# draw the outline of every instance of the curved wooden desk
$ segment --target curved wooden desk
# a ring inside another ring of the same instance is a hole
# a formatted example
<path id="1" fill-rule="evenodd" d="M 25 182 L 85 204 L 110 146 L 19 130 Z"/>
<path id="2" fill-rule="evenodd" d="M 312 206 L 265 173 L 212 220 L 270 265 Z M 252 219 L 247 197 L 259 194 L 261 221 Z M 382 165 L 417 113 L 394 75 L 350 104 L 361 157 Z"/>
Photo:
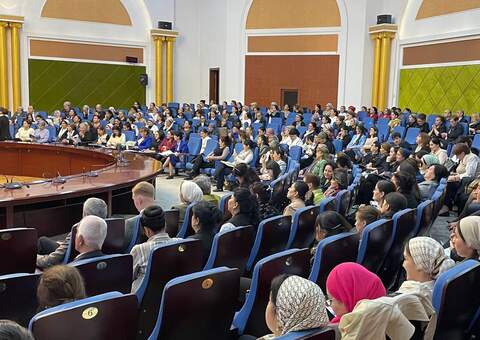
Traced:
<path id="1" fill-rule="evenodd" d="M 44 181 L 32 182 L 20 189 L 10 190 L 0 187 L 0 228 L 7 228 L 19 226 L 26 226 L 38 228 L 39 235 L 53 235 L 67 232 L 81 218 L 83 202 L 89 197 L 96 197 L 101 198 L 107 202 L 109 209 L 109 214 L 136 214 L 131 197 L 131 189 L 138 181 L 149 181 L 153 183 L 160 168 L 160 163 L 153 158 L 143 154 L 135 153 L 124 153 L 124 157 L 128 162 L 123 166 L 117 165 L 115 150 L 68 146 L 62 145 L 21 143 L 15 142 L 0 142 L 0 175 L 13 175 L 45 178 Z M 61 185 L 52 183 L 51 178 L 59 175 L 67 181 Z M 87 176 L 93 172 L 99 176 L 93 177 Z"/>

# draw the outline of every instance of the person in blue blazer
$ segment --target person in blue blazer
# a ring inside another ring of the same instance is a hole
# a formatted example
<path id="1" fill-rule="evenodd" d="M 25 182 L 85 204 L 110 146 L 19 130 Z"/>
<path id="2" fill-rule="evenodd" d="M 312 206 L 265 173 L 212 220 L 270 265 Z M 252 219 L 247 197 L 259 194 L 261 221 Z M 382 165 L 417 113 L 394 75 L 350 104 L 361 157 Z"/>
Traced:
<path id="1" fill-rule="evenodd" d="M 138 149 L 140 150 L 144 150 L 149 149 L 153 146 L 154 142 L 154 139 L 148 128 L 145 128 L 145 127 L 140 129 L 140 133 L 141 137 L 137 142 Z"/>
<path id="2" fill-rule="evenodd" d="M 176 163 L 182 158 L 189 152 L 188 147 L 188 142 L 182 138 L 184 134 L 180 131 L 178 131 L 173 133 L 176 145 L 172 154 L 169 155 L 164 162 L 163 169 L 166 169 L 168 166 L 169 174 L 168 179 L 174 179 L 174 173 Z"/>

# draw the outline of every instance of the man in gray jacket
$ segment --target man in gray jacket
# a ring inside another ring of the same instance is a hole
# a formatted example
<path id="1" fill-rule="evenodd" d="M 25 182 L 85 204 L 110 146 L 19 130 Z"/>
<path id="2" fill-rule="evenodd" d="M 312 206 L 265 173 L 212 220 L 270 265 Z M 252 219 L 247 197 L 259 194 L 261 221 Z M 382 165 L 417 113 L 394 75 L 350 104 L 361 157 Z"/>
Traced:
<path id="1" fill-rule="evenodd" d="M 56 242 L 46 237 L 41 237 L 38 241 L 39 254 L 37 256 L 37 268 L 44 269 L 59 264 L 64 260 L 65 254 L 71 241 L 71 232 L 69 232 L 64 240 L 59 242 Z M 105 202 L 98 198 L 89 198 L 84 202 L 83 209 L 83 217 L 92 215 L 106 220 L 107 214 L 107 206 Z"/>

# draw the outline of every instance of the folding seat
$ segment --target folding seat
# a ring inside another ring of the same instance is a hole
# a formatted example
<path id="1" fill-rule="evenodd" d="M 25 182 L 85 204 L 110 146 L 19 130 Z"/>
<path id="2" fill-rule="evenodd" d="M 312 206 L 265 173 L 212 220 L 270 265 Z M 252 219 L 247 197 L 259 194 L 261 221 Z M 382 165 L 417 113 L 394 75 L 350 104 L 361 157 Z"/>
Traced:
<path id="1" fill-rule="evenodd" d="M 437 115 L 431 114 L 429 115 L 427 115 L 427 122 L 429 126 L 430 130 L 432 128 L 433 124 L 434 124 L 437 117 Z"/>
<path id="2" fill-rule="evenodd" d="M 292 219 L 291 229 L 287 245 L 287 249 L 292 248 L 306 248 L 310 247 L 313 243 L 315 235 L 315 222 L 317 217 L 319 213 L 319 206 L 309 206 L 307 207 L 301 208 L 296 211 L 293 216 Z"/>
<path id="3" fill-rule="evenodd" d="M 105 254 L 120 254 L 124 252 L 125 234 L 125 220 L 122 218 L 107 218 L 105 220 L 107 224 L 107 234 L 106 238 L 102 247 L 102 252 Z M 66 251 L 63 263 L 66 264 L 74 260 L 78 253 L 75 249 L 75 239 L 78 227 L 76 224 L 71 230 L 71 237 L 70 242 Z"/>
<path id="4" fill-rule="evenodd" d="M 180 228 L 176 237 L 181 238 L 185 238 L 195 233 L 191 225 L 191 219 L 192 209 L 195 204 L 196 203 L 192 203 L 186 208 L 185 213 L 184 220 Z"/>
<path id="5" fill-rule="evenodd" d="M 0 319 L 6 319 L 15 321 L 25 327 L 27 327 L 30 320 L 37 310 L 37 301 L 36 290 L 40 274 L 33 274 L 19 273 L 0 276 Z"/>
<path id="6" fill-rule="evenodd" d="M 132 282 L 132 267 L 133 269 L 132 256 L 129 254 L 118 254 L 116 255 L 109 255 L 77 261 L 70 264 L 72 266 L 77 268 L 84 278 L 87 295 L 90 296 L 101 294 L 113 291 L 118 291 L 125 294 L 130 293 Z"/>
<path id="7" fill-rule="evenodd" d="M 430 200 L 426 200 L 418 205 L 416 209 L 416 223 L 415 228 L 413 232 L 413 237 L 427 235 L 430 227 L 433 222 L 434 202 Z"/>
<path id="8" fill-rule="evenodd" d="M 284 199 L 284 186 L 287 175 L 282 175 L 270 183 L 270 187 L 272 188 L 272 195 L 271 204 L 275 206 L 278 206 Z"/>
<path id="9" fill-rule="evenodd" d="M 238 270 L 225 267 L 213 269 L 179 277 L 168 282 L 164 289 L 155 327 L 148 340 L 172 339 L 179 340 L 208 340 L 213 339 L 217 340 L 229 339 L 231 323 L 235 312 L 235 304 L 238 297 L 240 275 Z"/>
<path id="10" fill-rule="evenodd" d="M 289 125 L 293 125 L 294 121 L 295 121 L 296 113 L 294 112 L 290 112 L 287 117 L 285 124 L 288 126 Z"/>
<path id="11" fill-rule="evenodd" d="M 147 339 L 154 327 L 156 322 L 161 301 L 162 292 L 169 281 L 177 277 L 202 270 L 203 265 L 202 256 L 203 249 L 200 240 L 187 239 L 187 240 L 174 241 L 156 247 L 150 255 L 144 279 L 136 292 L 139 308 L 139 315 L 137 331 L 137 340 L 142 339 Z M 180 309 L 186 306 L 179 306 Z"/>
<path id="12" fill-rule="evenodd" d="M 389 136 L 389 128 L 388 124 L 386 125 L 379 125 L 378 128 L 378 136 L 379 142 L 383 142 L 387 141 L 387 140 Z"/>
<path id="13" fill-rule="evenodd" d="M 322 199 L 319 204 L 319 213 L 326 211 L 336 211 L 336 201 L 335 197 L 327 197 L 323 199 Z"/>
<path id="14" fill-rule="evenodd" d="M 404 138 L 406 130 L 407 129 L 403 126 L 397 126 L 393 128 L 392 133 L 398 132 L 399 134 L 400 132 L 401 138 Z M 391 142 L 391 136 L 389 139 L 389 142 Z"/>
<path id="15" fill-rule="evenodd" d="M 402 266 L 403 254 L 406 241 L 413 236 L 413 234 L 416 222 L 415 217 L 415 210 L 411 209 L 405 209 L 394 214 L 393 219 L 393 230 L 392 243 L 389 251 L 383 263 L 381 272 L 377 273 L 379 275 L 387 289 L 392 288 L 395 283 L 399 272 Z"/>
<path id="16" fill-rule="evenodd" d="M 300 331 L 290 332 L 281 336 L 275 338 L 278 340 L 303 340 L 307 339 L 312 340 L 335 340 L 335 329 L 328 327 L 318 328 Z"/>
<path id="17" fill-rule="evenodd" d="M 333 143 L 335 150 L 336 153 L 341 152 L 343 149 L 343 141 L 342 141 L 338 139 L 334 139 L 332 143 Z"/>
<path id="18" fill-rule="evenodd" d="M 145 123 L 143 122 L 136 122 L 134 123 L 137 128 L 140 129 L 144 127 L 145 127 Z"/>
<path id="19" fill-rule="evenodd" d="M 307 130 L 307 127 L 305 126 L 301 126 L 297 128 L 298 132 L 299 130 L 300 138 L 304 138 L 303 137 Z"/>
<path id="20" fill-rule="evenodd" d="M 258 261 L 266 257 L 279 252 L 285 250 L 286 248 L 290 233 L 291 227 L 291 216 L 286 216 L 278 215 L 261 221 L 258 227 L 256 236 L 247 264 L 246 272 L 251 272 Z"/>
<path id="21" fill-rule="evenodd" d="M 189 141 L 192 138 L 200 139 L 201 137 L 200 138 L 200 133 L 191 132 L 189 136 Z M 192 121 L 195 122 L 199 122 L 196 120 Z"/>
<path id="22" fill-rule="evenodd" d="M 231 268 L 235 268 L 239 269 L 240 274 L 243 274 L 255 239 L 255 228 L 252 226 L 243 226 L 235 229 L 217 233 L 214 238 L 210 254 L 204 269 L 205 270 L 213 268 L 225 266 Z"/>
<path id="23" fill-rule="evenodd" d="M 164 211 L 165 217 L 166 232 L 167 232 L 169 236 L 173 238 L 174 236 L 175 238 L 178 233 L 179 223 L 179 210 L 175 209 L 170 209 L 172 210 L 168 210 Z"/>
<path id="24" fill-rule="evenodd" d="M 465 136 L 469 134 L 469 127 L 468 123 L 460 122 L 459 124 L 462 126 L 463 130 L 463 135 Z"/>
<path id="25" fill-rule="evenodd" d="M 51 143 L 55 141 L 57 137 L 57 132 L 55 126 L 47 125 L 46 127 L 49 132 L 49 137 L 48 142 Z"/>
<path id="26" fill-rule="evenodd" d="M 255 134 L 258 134 L 258 130 L 265 125 L 262 124 L 264 123 L 252 123 L 252 127 Z"/>
<path id="27" fill-rule="evenodd" d="M 363 111 L 359 111 L 357 114 L 358 119 L 363 122 L 366 117 L 368 116 L 367 112 Z"/>
<path id="28" fill-rule="evenodd" d="M 207 141 L 207 143 L 204 152 L 202 156 L 204 160 L 206 160 L 206 156 L 213 152 L 218 145 L 218 141 L 212 138 Z M 194 159 L 192 158 L 185 164 L 185 168 L 190 171 L 193 167 L 193 163 L 190 162 Z"/>
<path id="29" fill-rule="evenodd" d="M 186 164 L 192 160 L 193 158 L 199 154 L 201 147 L 201 138 L 197 138 L 191 134 L 188 141 L 188 154 L 181 157 L 179 161 L 175 164 L 175 169 L 184 169 L 186 168 Z"/>
<path id="30" fill-rule="evenodd" d="M 381 127 L 387 127 L 388 129 L 388 124 L 390 120 L 387 118 L 379 118 L 376 123 L 376 126 L 379 130 L 380 128 Z"/>
<path id="31" fill-rule="evenodd" d="M 348 190 L 342 190 L 337 193 L 337 194 L 335 198 L 336 202 L 336 208 L 337 212 L 343 216 L 346 216 L 350 209 L 351 197 L 351 192 Z"/>
<path id="32" fill-rule="evenodd" d="M 374 122 L 373 118 L 367 117 L 363 119 L 363 125 L 367 131 L 372 127 L 374 126 Z"/>
<path id="33" fill-rule="evenodd" d="M 464 339 L 474 339 L 467 337 L 467 333 L 473 324 L 474 318 L 479 309 L 480 303 L 480 294 L 478 294 L 478 287 L 480 287 L 480 263 L 475 260 L 467 260 L 458 264 L 454 267 L 439 276 L 435 283 L 433 293 L 432 302 L 433 306 L 437 313 L 437 321 L 434 339 L 439 340 Z"/>
<path id="34" fill-rule="evenodd" d="M 276 134 L 280 134 L 282 129 L 282 122 L 274 122 L 273 119 L 276 119 L 272 117 L 272 122 L 267 125 L 267 128 L 273 128 L 275 130 Z M 280 118 L 279 118 L 280 120 L 282 119 Z"/>
<path id="35" fill-rule="evenodd" d="M 125 139 L 128 143 L 130 141 L 132 142 L 136 141 L 136 139 L 135 132 L 133 131 L 123 131 L 124 136 L 125 134 Z"/>
<path id="36" fill-rule="evenodd" d="M 307 278 L 309 270 L 309 260 L 310 258 L 309 249 L 290 249 L 267 257 L 261 260 L 255 265 L 252 277 L 251 285 L 244 304 L 240 310 L 234 317 L 233 325 L 237 330 L 239 335 L 246 334 L 258 337 L 271 333 L 270 332 L 265 322 L 265 310 L 269 300 L 271 281 L 277 276 L 281 274 L 292 274 Z"/>
<path id="37" fill-rule="evenodd" d="M 480 133 L 477 133 L 476 135 L 475 133 L 472 144 L 472 148 L 478 150 L 476 151 L 480 151 Z"/>
<path id="38" fill-rule="evenodd" d="M 302 147 L 298 146 L 292 146 L 289 150 L 289 157 L 293 160 L 297 162 L 299 162 L 302 155 L 303 150 Z"/>
<path id="39" fill-rule="evenodd" d="M 35 273 L 37 248 L 37 230 L 32 228 L 13 228 L 0 230 L 0 258 L 2 259 L 0 263 L 0 275 L 15 273 Z"/>
<path id="40" fill-rule="evenodd" d="M 131 294 L 125 295 L 118 292 L 111 292 L 105 294 L 99 295 L 53 307 L 39 313 L 32 318 L 29 327 L 33 334 L 35 340 L 78 340 L 82 339 L 97 340 L 113 339 L 124 340 L 130 340 L 134 338 L 137 315 L 136 296 Z"/>
<path id="41" fill-rule="evenodd" d="M 418 128 L 408 128 L 405 135 L 404 141 L 407 143 L 411 145 L 415 145 L 416 143 L 416 138 L 420 133 L 420 129 Z"/>
<path id="42" fill-rule="evenodd" d="M 326 281 L 329 274 L 333 268 L 339 264 L 346 262 L 355 262 L 357 257 L 359 241 L 359 233 L 343 233 L 337 235 L 331 236 L 324 239 L 319 242 L 316 249 L 313 265 L 310 274 L 309 279 L 319 285 L 324 293 L 326 293 Z"/>
<path id="43" fill-rule="evenodd" d="M 222 196 L 219 202 L 219 208 L 221 212 L 222 212 L 224 217 L 223 220 L 224 222 L 230 219 L 232 216 L 228 209 L 227 204 L 229 199 L 231 198 L 232 194 L 227 194 L 223 196 Z"/>
<path id="44" fill-rule="evenodd" d="M 309 124 L 311 121 L 313 114 L 311 113 L 304 112 L 303 115 L 303 120 L 305 124 Z"/>
<path id="45" fill-rule="evenodd" d="M 180 108 L 180 104 L 176 102 L 169 102 L 167 105 L 169 109 L 173 109 L 172 108 L 176 110 L 178 110 Z"/>
<path id="46" fill-rule="evenodd" d="M 359 246 L 358 254 L 356 262 L 362 265 L 374 273 L 379 273 L 382 267 L 382 265 L 392 245 L 393 225 L 393 221 L 391 220 L 381 219 L 366 226 L 362 234 Z"/>

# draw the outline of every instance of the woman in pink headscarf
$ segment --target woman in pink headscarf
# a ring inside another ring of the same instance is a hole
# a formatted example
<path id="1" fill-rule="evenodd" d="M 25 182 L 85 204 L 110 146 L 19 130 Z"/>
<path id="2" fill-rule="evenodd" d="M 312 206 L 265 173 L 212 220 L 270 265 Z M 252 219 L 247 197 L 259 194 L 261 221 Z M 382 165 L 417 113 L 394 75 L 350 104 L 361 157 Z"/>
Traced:
<path id="1" fill-rule="evenodd" d="M 330 323 L 339 323 L 342 316 L 353 311 L 356 304 L 361 300 L 367 299 L 372 300 L 386 295 L 386 290 L 378 276 L 357 263 L 347 262 L 338 265 L 331 271 L 327 279 L 326 286 L 329 299 L 327 302 L 335 312 L 336 316 Z"/>

